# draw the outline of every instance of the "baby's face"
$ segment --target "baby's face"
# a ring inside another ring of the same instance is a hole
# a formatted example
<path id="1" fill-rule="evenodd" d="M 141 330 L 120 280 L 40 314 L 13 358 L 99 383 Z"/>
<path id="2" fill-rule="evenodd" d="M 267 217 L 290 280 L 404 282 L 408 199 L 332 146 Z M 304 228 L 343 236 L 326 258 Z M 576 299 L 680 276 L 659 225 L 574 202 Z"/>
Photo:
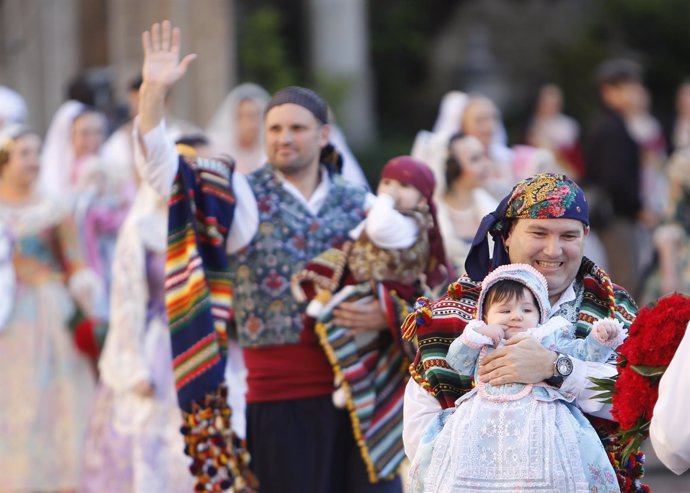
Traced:
<path id="1" fill-rule="evenodd" d="M 377 194 L 386 193 L 395 199 L 395 208 L 399 211 L 408 211 L 416 209 L 424 200 L 419 190 L 410 184 L 404 183 L 394 179 L 388 178 L 382 178 L 377 189 Z"/>
<path id="2" fill-rule="evenodd" d="M 520 297 L 508 298 L 495 302 L 486 310 L 485 317 L 487 324 L 497 324 L 505 327 L 505 338 L 508 339 L 514 335 L 523 332 L 528 329 L 536 327 L 539 322 L 539 310 L 530 291 L 525 287 Z"/>

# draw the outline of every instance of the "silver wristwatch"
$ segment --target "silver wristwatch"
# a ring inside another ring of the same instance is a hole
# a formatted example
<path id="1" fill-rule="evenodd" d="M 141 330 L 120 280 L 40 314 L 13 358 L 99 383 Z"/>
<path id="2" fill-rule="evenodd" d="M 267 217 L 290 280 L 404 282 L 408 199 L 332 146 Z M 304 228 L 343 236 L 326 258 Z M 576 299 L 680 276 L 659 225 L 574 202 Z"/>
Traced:
<path id="1" fill-rule="evenodd" d="M 553 376 L 545 381 L 549 384 L 558 387 L 563 383 L 564 379 L 572 373 L 573 369 L 573 363 L 570 357 L 561 353 L 557 353 L 557 357 L 553 364 Z"/>

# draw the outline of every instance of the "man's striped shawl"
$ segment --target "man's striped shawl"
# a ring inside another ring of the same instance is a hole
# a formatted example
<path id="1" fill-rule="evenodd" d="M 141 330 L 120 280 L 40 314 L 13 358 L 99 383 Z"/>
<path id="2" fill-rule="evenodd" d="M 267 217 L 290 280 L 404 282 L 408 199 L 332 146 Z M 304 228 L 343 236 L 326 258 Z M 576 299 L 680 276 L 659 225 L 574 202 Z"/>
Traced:
<path id="1" fill-rule="evenodd" d="M 180 408 L 190 412 L 193 402 L 201 403 L 206 395 L 216 391 L 223 382 L 227 347 L 228 328 L 231 318 L 231 289 L 228 272 L 225 242 L 233 217 L 235 200 L 231 192 L 232 165 L 226 162 L 199 158 L 194 160 L 180 156 L 178 171 L 169 201 L 168 242 L 166 261 L 166 304 L 172 343 L 174 374 Z"/>
<path id="2" fill-rule="evenodd" d="M 409 320 L 416 326 L 412 328 L 417 340 L 419 350 L 410 368 L 411 375 L 421 386 L 435 397 L 444 409 L 454 406 L 455 400 L 473 388 L 473 381 L 471 377 L 462 376 L 452 369 L 446 360 L 447 351 L 451 343 L 461 334 L 466 324 L 475 317 L 480 284 L 471 280 L 468 276 L 464 276 L 450 286 L 447 295 L 427 305 L 423 302 Z M 576 337 L 583 338 L 588 334 L 594 321 L 609 316 L 611 302 L 606 287 L 606 275 L 588 258 L 584 258 L 576 278 L 576 283 L 581 283 L 583 290 L 582 304 L 577 309 Z M 613 284 L 615 315 L 628 330 L 637 313 L 637 307 L 634 301 L 622 287 Z"/>

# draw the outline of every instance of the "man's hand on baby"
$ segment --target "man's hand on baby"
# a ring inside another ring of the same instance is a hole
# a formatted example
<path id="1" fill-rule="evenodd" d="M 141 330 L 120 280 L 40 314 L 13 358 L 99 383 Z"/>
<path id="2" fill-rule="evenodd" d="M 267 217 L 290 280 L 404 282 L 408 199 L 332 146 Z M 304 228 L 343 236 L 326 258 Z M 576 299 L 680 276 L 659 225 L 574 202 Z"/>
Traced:
<path id="1" fill-rule="evenodd" d="M 537 383 L 553 375 L 553 363 L 555 359 L 555 353 L 545 348 L 535 339 L 531 337 L 514 337 L 506 341 L 506 345 L 486 355 L 480 360 L 479 375 L 482 382 L 497 385 L 512 383 Z"/>
<path id="2" fill-rule="evenodd" d="M 367 303 L 362 303 L 344 302 L 340 304 L 333 311 L 333 322 L 337 325 L 350 328 L 353 333 L 361 332 L 386 330 L 388 327 L 388 322 L 378 300 L 375 299 Z"/>
<path id="3" fill-rule="evenodd" d="M 505 338 L 505 327 L 501 325 L 497 324 L 487 324 L 476 329 L 478 333 L 490 338 L 492 341 L 494 346 L 497 346 L 501 340 Z"/>

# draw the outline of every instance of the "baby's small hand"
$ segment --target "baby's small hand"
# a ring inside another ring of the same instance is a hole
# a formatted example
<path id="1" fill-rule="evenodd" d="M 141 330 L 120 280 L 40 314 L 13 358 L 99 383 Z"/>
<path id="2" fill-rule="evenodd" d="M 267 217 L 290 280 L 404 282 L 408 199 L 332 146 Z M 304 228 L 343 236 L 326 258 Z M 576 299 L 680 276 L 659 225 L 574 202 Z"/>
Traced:
<path id="1" fill-rule="evenodd" d="M 477 328 L 477 332 L 488 337 L 492 340 L 494 346 L 497 346 L 500 341 L 505 338 L 505 330 L 502 325 L 494 324 L 489 324 Z"/>
<path id="2" fill-rule="evenodd" d="M 604 320 L 594 327 L 596 338 L 603 342 L 607 342 L 613 339 L 618 335 L 619 331 L 619 327 L 615 323 Z"/>

